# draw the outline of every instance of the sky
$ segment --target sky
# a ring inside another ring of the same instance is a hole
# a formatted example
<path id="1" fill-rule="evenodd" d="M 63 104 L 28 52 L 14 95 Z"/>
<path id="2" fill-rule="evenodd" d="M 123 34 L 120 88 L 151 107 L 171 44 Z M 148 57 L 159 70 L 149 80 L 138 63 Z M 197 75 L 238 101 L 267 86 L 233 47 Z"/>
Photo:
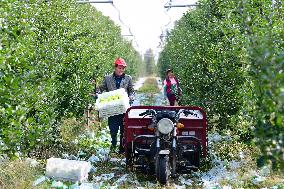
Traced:
<path id="1" fill-rule="evenodd" d="M 113 0 L 113 4 L 92 3 L 93 7 L 94 6 L 106 16 L 109 16 L 117 25 L 121 26 L 122 35 L 128 35 L 133 34 L 133 36 L 124 36 L 128 40 L 132 40 L 134 48 L 142 55 L 146 50 L 150 48 L 154 50 L 155 58 L 157 59 L 159 53 L 162 49 L 162 46 L 159 45 L 161 41 L 160 36 L 162 33 L 162 31 L 173 28 L 174 22 L 180 19 L 184 13 L 192 8 L 187 7 L 183 8 L 171 8 L 168 10 L 163 6 L 171 0 Z M 196 4 L 197 0 L 172 0 L 172 5 L 189 4 Z M 119 11 L 121 20 L 119 20 L 119 14 L 117 8 Z M 128 31 L 130 27 L 131 33 Z"/>

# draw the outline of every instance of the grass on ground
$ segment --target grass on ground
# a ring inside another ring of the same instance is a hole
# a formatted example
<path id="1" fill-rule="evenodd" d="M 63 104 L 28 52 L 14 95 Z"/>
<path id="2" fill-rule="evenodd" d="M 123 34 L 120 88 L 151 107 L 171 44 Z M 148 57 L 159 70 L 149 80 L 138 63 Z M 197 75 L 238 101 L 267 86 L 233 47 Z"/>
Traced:
<path id="1" fill-rule="evenodd" d="M 35 188 L 33 185 L 34 181 L 41 175 L 42 175 L 41 171 L 41 167 L 32 167 L 28 162 L 19 160 L 14 160 L 16 161 L 10 161 L 2 163 L 0 163 L 0 188 L 3 189 L 26 189 Z M 45 188 L 49 188 L 47 184 L 49 183 L 46 183 L 42 185 L 37 187 L 37 188 L 41 189 Z"/>

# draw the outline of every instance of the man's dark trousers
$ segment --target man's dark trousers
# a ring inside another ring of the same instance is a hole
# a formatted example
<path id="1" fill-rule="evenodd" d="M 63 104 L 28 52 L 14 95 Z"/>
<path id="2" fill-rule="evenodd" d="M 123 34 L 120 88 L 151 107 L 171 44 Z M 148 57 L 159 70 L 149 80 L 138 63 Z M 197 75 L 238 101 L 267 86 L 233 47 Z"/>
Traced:
<path id="1" fill-rule="evenodd" d="M 116 147 L 117 143 L 117 135 L 119 128 L 120 130 L 120 148 L 122 148 L 122 143 L 124 128 L 123 123 L 123 119 L 125 114 L 122 114 L 118 115 L 112 116 L 108 118 L 108 123 L 111 136 L 112 140 L 111 143 L 113 147 Z"/>

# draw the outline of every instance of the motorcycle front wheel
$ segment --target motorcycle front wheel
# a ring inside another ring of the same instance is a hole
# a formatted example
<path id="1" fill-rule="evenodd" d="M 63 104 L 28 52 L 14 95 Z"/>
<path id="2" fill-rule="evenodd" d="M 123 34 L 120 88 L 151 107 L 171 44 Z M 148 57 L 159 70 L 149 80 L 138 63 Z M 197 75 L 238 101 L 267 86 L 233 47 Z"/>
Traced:
<path id="1" fill-rule="evenodd" d="M 169 176 L 170 174 L 169 157 L 167 156 L 159 156 L 159 159 L 156 166 L 157 166 L 157 178 L 160 184 L 165 185 L 168 181 Z"/>

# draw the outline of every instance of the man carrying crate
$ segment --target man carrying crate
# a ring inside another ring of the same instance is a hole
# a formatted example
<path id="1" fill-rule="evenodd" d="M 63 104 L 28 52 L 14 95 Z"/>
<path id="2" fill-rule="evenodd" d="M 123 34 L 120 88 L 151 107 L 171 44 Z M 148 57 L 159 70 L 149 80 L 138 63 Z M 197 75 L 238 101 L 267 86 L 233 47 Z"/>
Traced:
<path id="1" fill-rule="evenodd" d="M 107 92 L 123 88 L 125 89 L 128 95 L 131 104 L 133 102 L 135 93 L 134 90 L 132 82 L 132 78 L 131 76 L 124 73 L 127 66 L 125 60 L 121 58 L 117 58 L 114 63 L 114 71 L 112 74 L 105 76 L 105 77 L 101 85 L 97 88 L 97 93 L 101 93 L 105 91 Z M 122 144 L 123 134 L 124 130 L 123 126 L 123 122 L 124 114 L 122 114 L 118 115 L 112 116 L 108 118 L 108 123 L 112 141 L 111 142 L 111 151 L 115 151 L 116 150 L 117 142 L 117 135 L 119 129 L 120 131 L 120 138 L 119 153 L 123 153 L 124 151 Z"/>

